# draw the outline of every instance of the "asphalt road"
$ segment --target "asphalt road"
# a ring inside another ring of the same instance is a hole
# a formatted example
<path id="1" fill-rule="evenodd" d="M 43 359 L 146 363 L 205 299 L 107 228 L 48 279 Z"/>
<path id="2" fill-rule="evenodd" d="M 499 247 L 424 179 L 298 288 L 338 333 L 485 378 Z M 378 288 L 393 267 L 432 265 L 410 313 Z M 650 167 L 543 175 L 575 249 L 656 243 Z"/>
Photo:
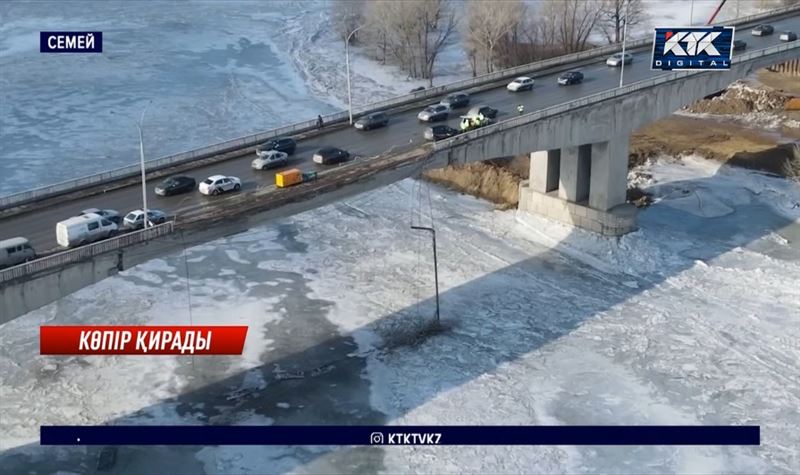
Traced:
<path id="1" fill-rule="evenodd" d="M 556 80 L 557 74 L 535 76 L 536 82 L 532 91 L 513 93 L 506 90 L 504 86 L 472 95 L 471 106 L 484 104 L 500 110 L 496 120 L 501 121 L 516 115 L 516 106 L 523 103 L 526 113 L 618 87 L 620 69 L 606 66 L 603 59 L 594 64 L 580 68 L 586 77 L 582 84 L 570 86 L 558 86 Z M 316 150 L 324 146 L 335 146 L 348 150 L 351 154 L 366 157 L 374 156 L 398 146 L 424 142 L 422 134 L 427 124 L 421 123 L 415 118 L 422 107 L 391 115 L 388 127 L 364 132 L 349 127 L 300 141 L 295 154 L 291 156 L 290 166 L 307 170 L 324 168 L 313 163 L 311 157 Z M 94 207 L 115 209 L 124 214 L 133 209 L 141 209 L 142 202 L 141 187 L 131 186 L 102 194 L 81 198 L 0 220 L 0 240 L 20 236 L 28 238 L 39 252 L 57 247 L 55 236 L 55 223 L 75 215 L 83 209 Z M 217 174 L 238 176 L 242 181 L 244 191 L 274 183 L 274 171 L 255 171 L 249 166 L 254 156 L 244 156 L 208 166 L 199 167 L 186 174 L 195 177 L 198 182 L 211 175 Z M 157 181 L 148 182 L 148 207 L 158 209 L 180 216 L 181 210 L 199 205 L 214 206 L 215 197 L 207 197 L 196 192 L 170 197 L 157 197 L 153 191 Z M 800 31 L 800 16 L 770 22 L 775 28 L 774 35 L 759 38 L 749 35 L 749 28 L 739 28 L 747 44 L 747 51 L 756 50 L 779 43 L 779 33 L 784 30 Z M 659 75 L 665 72 L 650 70 L 651 50 L 634 52 L 634 62 L 625 67 L 624 78 L 627 84 Z M 458 127 L 458 114 L 466 112 L 466 108 L 455 111 L 446 123 L 453 127 Z"/>

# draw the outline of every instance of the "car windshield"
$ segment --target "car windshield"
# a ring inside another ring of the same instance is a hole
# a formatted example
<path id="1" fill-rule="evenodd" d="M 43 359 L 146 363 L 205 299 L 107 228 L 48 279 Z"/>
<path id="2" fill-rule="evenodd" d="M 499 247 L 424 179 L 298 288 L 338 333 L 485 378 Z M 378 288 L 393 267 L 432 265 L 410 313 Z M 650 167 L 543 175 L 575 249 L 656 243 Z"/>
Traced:
<path id="1" fill-rule="evenodd" d="M 212 184 L 213 182 L 213 180 L 209 179 L 205 179 L 203 183 L 208 184 Z"/>
<path id="2" fill-rule="evenodd" d="M 141 218 L 141 215 L 140 214 L 131 212 L 127 216 L 126 214 L 125 220 L 128 221 L 136 221 Z"/>
<path id="3" fill-rule="evenodd" d="M 168 179 L 161 183 L 165 186 L 171 186 L 177 183 L 177 180 L 173 179 Z"/>

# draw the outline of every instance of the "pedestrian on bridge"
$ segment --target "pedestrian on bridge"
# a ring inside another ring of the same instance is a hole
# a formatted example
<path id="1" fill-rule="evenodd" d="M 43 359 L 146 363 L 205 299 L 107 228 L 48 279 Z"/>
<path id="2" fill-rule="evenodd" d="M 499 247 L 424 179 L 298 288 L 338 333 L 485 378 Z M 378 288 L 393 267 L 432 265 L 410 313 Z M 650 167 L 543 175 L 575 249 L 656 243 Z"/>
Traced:
<path id="1" fill-rule="evenodd" d="M 518 114 L 521 115 L 524 113 L 524 106 L 521 104 L 520 103 L 517 107 Z"/>
<path id="2" fill-rule="evenodd" d="M 318 115 L 317 122 L 317 127 L 318 129 L 322 129 L 324 124 L 323 125 L 323 120 L 321 116 L 322 115 Z"/>

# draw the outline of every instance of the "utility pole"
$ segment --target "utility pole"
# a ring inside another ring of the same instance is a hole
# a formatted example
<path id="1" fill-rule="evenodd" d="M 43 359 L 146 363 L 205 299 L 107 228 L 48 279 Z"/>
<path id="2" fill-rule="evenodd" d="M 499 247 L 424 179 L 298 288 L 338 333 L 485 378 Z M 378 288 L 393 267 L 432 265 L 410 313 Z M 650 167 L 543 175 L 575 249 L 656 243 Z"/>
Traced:
<path id="1" fill-rule="evenodd" d="M 413 226 L 412 224 L 411 228 L 415 230 L 422 230 L 430 232 L 432 236 L 433 247 L 434 269 L 435 285 L 436 307 L 436 321 L 437 327 L 440 323 L 440 309 L 439 296 L 438 273 L 438 268 L 436 242 L 435 229 L 431 227 Z"/>
<path id="2" fill-rule="evenodd" d="M 351 82 L 349 54 L 349 44 L 352 36 L 358 31 L 367 25 L 361 25 L 353 30 L 347 37 L 345 42 L 346 64 L 347 88 L 348 95 L 348 99 L 349 121 L 352 126 L 353 123 L 352 105 L 351 88 Z"/>
<path id="3" fill-rule="evenodd" d="M 625 62 L 625 56 L 627 36 L 628 10 L 630 0 L 625 0 L 625 9 L 623 29 L 622 55 L 621 61 L 621 65 L 619 86 L 620 88 L 623 86 L 623 82 Z"/>
<path id="4" fill-rule="evenodd" d="M 142 113 L 139 122 L 136 124 L 139 132 L 140 150 L 140 158 L 141 174 L 142 190 L 143 210 L 144 214 L 143 218 L 144 222 L 143 223 L 144 229 L 148 229 L 149 220 L 147 204 L 146 174 L 145 165 L 143 139 L 142 125 L 145 113 L 152 101 L 149 101 Z"/>

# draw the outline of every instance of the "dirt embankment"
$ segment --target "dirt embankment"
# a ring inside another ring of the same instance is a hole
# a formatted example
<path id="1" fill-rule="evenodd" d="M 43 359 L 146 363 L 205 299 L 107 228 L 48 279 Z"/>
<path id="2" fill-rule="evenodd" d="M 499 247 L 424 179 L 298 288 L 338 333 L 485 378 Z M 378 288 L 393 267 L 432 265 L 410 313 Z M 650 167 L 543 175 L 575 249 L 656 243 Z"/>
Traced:
<path id="1" fill-rule="evenodd" d="M 631 135 L 629 168 L 633 168 L 661 155 L 677 156 L 695 154 L 745 167 L 800 179 L 800 111 L 792 109 L 791 105 L 800 95 L 800 81 L 793 77 L 786 79 L 780 74 L 763 71 L 758 75 L 767 85 L 757 86 L 737 82 L 718 96 L 698 101 L 679 113 L 642 128 Z M 511 208 L 517 206 L 519 182 L 528 178 L 529 157 L 519 156 L 429 170 L 424 173 L 425 178 L 453 189 L 482 198 L 497 204 L 499 208 Z M 645 205 L 647 200 L 640 190 L 632 186 L 628 191 L 628 200 L 638 205 Z"/>
<path id="2" fill-rule="evenodd" d="M 518 157 L 495 159 L 482 162 L 476 162 L 465 165 L 450 166 L 442 168 L 429 170 L 423 173 L 424 178 L 447 187 L 485 199 L 498 205 L 500 209 L 514 208 L 518 203 L 519 182 L 528 178 L 529 160 L 523 156 Z"/>

